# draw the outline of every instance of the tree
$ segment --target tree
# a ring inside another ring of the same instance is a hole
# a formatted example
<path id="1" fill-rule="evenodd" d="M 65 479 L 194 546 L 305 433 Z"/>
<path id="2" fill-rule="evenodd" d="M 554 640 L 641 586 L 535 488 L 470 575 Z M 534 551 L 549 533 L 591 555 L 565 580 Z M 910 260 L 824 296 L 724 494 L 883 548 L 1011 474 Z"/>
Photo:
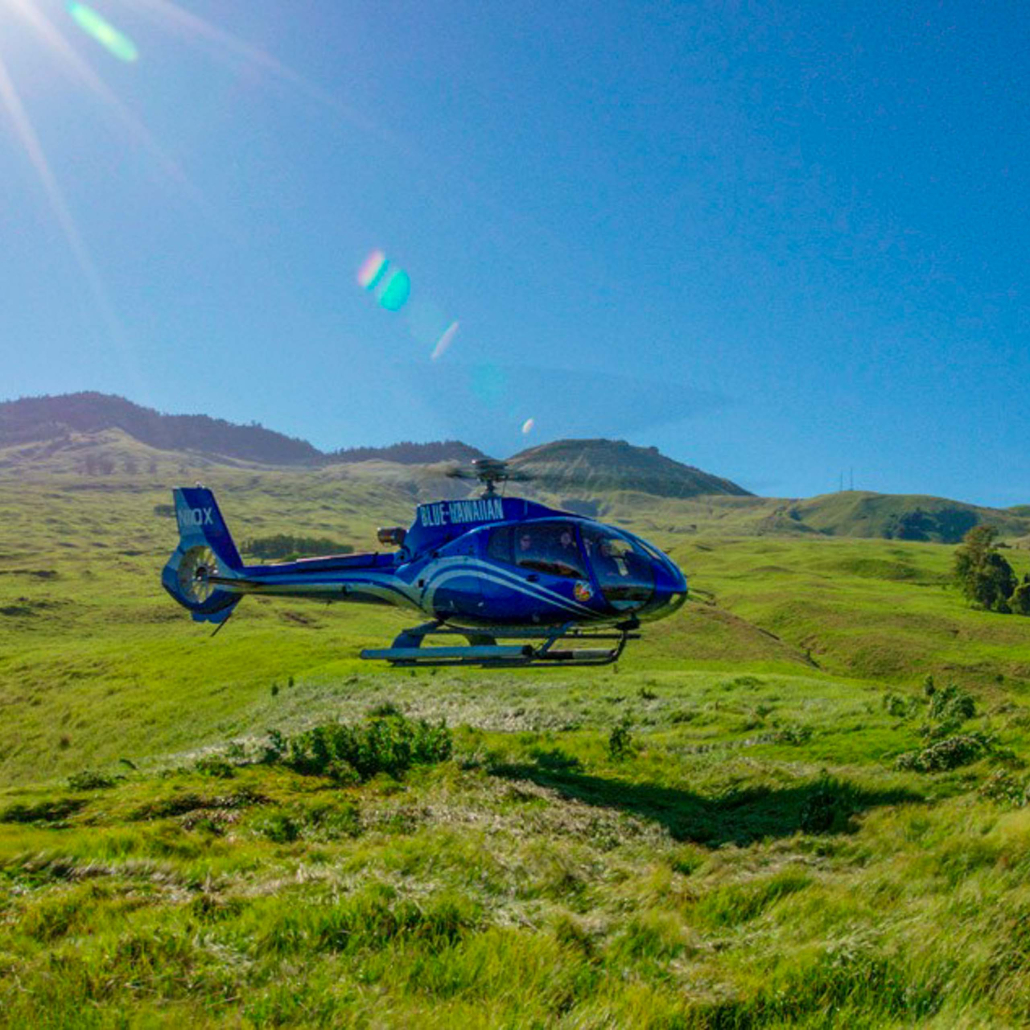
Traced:
<path id="1" fill-rule="evenodd" d="M 978 603 L 986 609 L 1006 613 L 1010 611 L 1009 600 L 1017 586 L 1016 577 L 1008 561 L 997 551 L 994 541 L 996 534 L 995 528 L 987 525 L 978 525 L 969 530 L 965 535 L 963 544 L 956 550 L 954 564 L 955 579 L 970 603 Z"/>

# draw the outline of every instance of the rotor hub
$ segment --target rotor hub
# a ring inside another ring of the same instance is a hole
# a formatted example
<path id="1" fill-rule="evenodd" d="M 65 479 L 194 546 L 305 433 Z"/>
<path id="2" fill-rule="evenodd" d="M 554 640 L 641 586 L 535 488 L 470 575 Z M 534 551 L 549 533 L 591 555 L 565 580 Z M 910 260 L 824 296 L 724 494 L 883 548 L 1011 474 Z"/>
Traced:
<path id="1" fill-rule="evenodd" d="M 217 559 L 209 546 L 197 545 L 189 549 L 182 558 L 178 570 L 178 581 L 180 590 L 190 603 L 201 604 L 207 601 L 215 589 L 215 585 L 210 581 L 210 577 L 218 575 L 219 569 Z"/>

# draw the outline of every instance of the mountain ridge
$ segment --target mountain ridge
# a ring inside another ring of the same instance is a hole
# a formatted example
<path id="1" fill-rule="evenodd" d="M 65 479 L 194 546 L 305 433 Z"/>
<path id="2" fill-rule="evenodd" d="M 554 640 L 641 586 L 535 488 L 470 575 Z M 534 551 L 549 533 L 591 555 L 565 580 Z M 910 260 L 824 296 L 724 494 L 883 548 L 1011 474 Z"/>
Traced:
<path id="1" fill-rule="evenodd" d="M 419 500 L 452 495 L 457 485 L 442 475 L 441 463 L 481 456 L 483 452 L 459 441 L 405 442 L 380 448 L 352 447 L 325 454 L 310 444 L 255 424 L 242 426 L 206 416 L 166 416 L 119 397 L 92 392 L 0 402 L 0 475 L 19 475 L 26 471 L 84 476 L 91 489 L 127 489 L 137 476 L 158 476 L 164 483 L 193 474 L 207 476 L 212 467 L 270 469 L 374 483 Z M 557 440 L 520 451 L 509 459 L 514 469 L 535 474 L 525 488 L 566 510 L 615 518 L 634 513 L 676 533 L 692 533 L 703 527 L 728 536 L 792 536 L 857 537 L 955 543 L 973 526 L 988 522 L 1016 546 L 1030 546 L 1030 505 L 997 509 L 926 495 L 844 491 L 811 498 L 762 498 L 730 481 L 661 455 L 656 448 L 635 446 L 622 439 Z"/>
<path id="2" fill-rule="evenodd" d="M 266 428 L 257 422 L 244 425 L 202 414 L 180 415 L 164 414 L 115 395 L 86 391 L 70 394 L 21 398 L 0 403 L 0 448 L 45 441 L 68 439 L 72 433 L 96 434 L 113 429 L 122 430 L 140 442 L 160 450 L 197 452 L 214 457 L 224 457 L 269 465 L 312 466 L 377 459 L 412 464 L 455 459 L 465 461 L 484 456 L 482 451 L 456 440 L 419 443 L 404 441 L 381 448 L 355 447 L 323 452 L 307 441 Z"/>
<path id="3" fill-rule="evenodd" d="M 281 434 L 257 424 L 241 425 L 203 415 L 166 415 L 116 396 L 90 392 L 22 399 L 0 403 L 0 449 L 30 444 L 82 446 L 75 434 L 92 436 L 118 430 L 147 446 L 165 451 L 186 451 L 212 458 L 297 467 L 317 467 L 375 460 L 410 465 L 455 461 L 466 462 L 487 456 L 478 448 L 457 440 L 423 442 L 404 441 L 383 447 L 350 447 L 324 453 L 306 441 Z M 529 471 L 566 472 L 585 489 L 637 490 L 658 496 L 687 497 L 710 492 L 746 496 L 748 492 L 730 481 L 660 455 L 656 448 L 635 447 L 626 441 L 592 440 L 562 440 L 537 446 L 512 457 L 514 464 Z"/>

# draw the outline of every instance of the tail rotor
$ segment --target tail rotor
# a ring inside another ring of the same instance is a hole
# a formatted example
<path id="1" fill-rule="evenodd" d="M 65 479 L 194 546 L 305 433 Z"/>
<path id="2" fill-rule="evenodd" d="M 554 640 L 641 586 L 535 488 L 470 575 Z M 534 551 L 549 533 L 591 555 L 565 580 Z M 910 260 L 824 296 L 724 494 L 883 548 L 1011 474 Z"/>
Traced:
<path id="1" fill-rule="evenodd" d="M 174 489 L 173 494 L 180 535 L 179 543 L 162 572 L 162 585 L 177 602 L 190 611 L 194 620 L 222 623 L 227 619 L 240 599 L 240 594 L 224 588 L 224 580 L 233 578 L 243 567 L 237 549 L 225 524 L 212 492 L 202 487 Z"/>

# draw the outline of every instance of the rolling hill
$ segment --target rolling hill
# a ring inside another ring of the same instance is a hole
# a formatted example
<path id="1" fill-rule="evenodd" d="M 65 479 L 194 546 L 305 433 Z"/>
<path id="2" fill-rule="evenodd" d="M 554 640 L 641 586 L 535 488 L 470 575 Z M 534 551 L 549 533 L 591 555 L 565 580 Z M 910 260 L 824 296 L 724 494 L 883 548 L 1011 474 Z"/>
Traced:
<path id="1" fill-rule="evenodd" d="M 973 526 L 987 521 L 1016 546 L 1030 546 L 1030 505 L 998 510 L 931 496 L 848 491 L 804 499 L 757 498 L 732 481 L 661 455 L 656 448 L 635 446 L 620 440 L 591 439 L 551 441 L 512 456 L 512 467 L 535 477 L 521 488 L 569 510 L 638 522 L 646 531 L 711 532 L 744 536 L 827 536 L 955 543 Z M 166 484 L 196 470 L 243 468 L 295 469 L 299 474 L 330 480 L 353 479 L 419 501 L 465 495 L 469 489 L 424 466 L 449 460 L 468 461 L 483 454 L 475 447 L 456 440 L 424 443 L 404 442 L 385 447 L 348 447 L 330 453 L 258 425 L 238 425 L 203 415 L 164 415 L 121 398 L 97 393 L 80 393 L 54 397 L 27 398 L 0 403 L 0 469 L 33 474 L 81 474 L 101 480 L 119 475 L 153 477 Z"/>
<path id="2" fill-rule="evenodd" d="M 482 452 L 459 441 L 420 443 L 403 442 L 384 448 L 347 448 L 331 453 L 322 452 L 308 442 L 270 430 L 258 424 L 241 425 L 203 415 L 166 415 L 116 396 L 93 392 L 26 398 L 0 403 L 0 450 L 26 444 L 47 443 L 51 454 L 64 444 L 118 429 L 146 446 L 163 451 L 202 454 L 211 458 L 286 466 L 317 466 L 331 463 L 379 460 L 410 464 L 453 459 L 463 461 L 482 456 Z"/>
<path id="3" fill-rule="evenodd" d="M 734 483 L 661 455 L 655 447 L 638 447 L 621 440 L 591 439 L 587 440 L 562 440 L 541 445 L 514 455 L 510 460 L 512 467 L 557 485 L 574 485 L 577 492 L 586 494 L 616 491 L 633 491 L 660 497 L 680 498 L 701 495 L 749 496 L 749 492 Z"/>

